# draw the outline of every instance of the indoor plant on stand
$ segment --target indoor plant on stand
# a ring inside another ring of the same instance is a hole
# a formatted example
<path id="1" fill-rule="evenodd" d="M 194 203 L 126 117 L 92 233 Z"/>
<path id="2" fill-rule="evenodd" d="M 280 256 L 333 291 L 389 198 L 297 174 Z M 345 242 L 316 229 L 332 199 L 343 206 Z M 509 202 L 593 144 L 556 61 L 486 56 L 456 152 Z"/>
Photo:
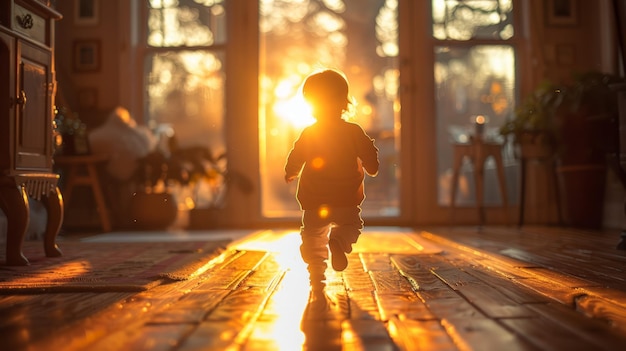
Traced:
<path id="1" fill-rule="evenodd" d="M 141 191 L 137 191 L 134 196 L 133 216 L 136 226 L 146 229 L 166 228 L 174 224 L 178 215 L 184 213 L 189 216 L 187 225 L 192 229 L 204 229 L 216 226 L 219 222 L 220 215 L 223 208 L 227 191 L 234 186 L 247 193 L 252 191 L 252 182 L 246 177 L 227 168 L 227 159 L 225 153 L 215 156 L 208 147 L 200 146 L 179 147 L 175 137 L 169 139 L 166 153 L 160 150 L 149 155 L 141 160 L 141 166 L 135 181 Z"/>
<path id="2" fill-rule="evenodd" d="M 220 177 L 220 173 L 215 171 L 218 160 L 214 158 L 209 148 L 201 146 L 180 147 L 177 142 L 175 136 L 170 136 L 167 141 L 167 146 L 158 149 L 139 160 L 139 167 L 133 179 L 135 190 L 131 202 L 131 218 L 133 226 L 139 229 L 162 229 L 171 226 L 176 220 L 179 213 L 179 203 L 186 209 L 193 206 L 187 194 L 197 188 L 197 184 L 206 178 L 212 180 Z"/>
<path id="3" fill-rule="evenodd" d="M 563 86 L 564 101 L 556 113 L 556 136 L 559 147 L 557 156 L 559 164 L 557 170 L 559 177 L 567 224 L 579 227 L 598 228 L 602 226 L 605 189 L 608 165 L 607 156 L 618 149 L 618 109 L 616 92 L 610 87 L 614 84 L 624 82 L 624 78 L 615 75 L 597 72 L 586 72 L 581 74 L 574 74 L 571 82 Z"/>
<path id="4" fill-rule="evenodd" d="M 526 98 L 513 119 L 503 126 L 500 131 L 505 136 L 513 135 L 516 143 L 523 149 L 529 138 L 536 141 L 542 139 L 542 157 L 553 155 L 557 163 L 556 170 L 558 177 L 559 203 L 563 205 L 562 214 L 567 225 L 590 228 L 599 228 L 602 224 L 604 197 L 608 154 L 615 151 L 617 147 L 617 98 L 610 85 L 625 81 L 623 77 L 592 71 L 573 75 L 571 80 L 562 84 L 553 84 L 545 81 L 530 95 Z M 528 137 L 529 133 L 535 137 Z"/>

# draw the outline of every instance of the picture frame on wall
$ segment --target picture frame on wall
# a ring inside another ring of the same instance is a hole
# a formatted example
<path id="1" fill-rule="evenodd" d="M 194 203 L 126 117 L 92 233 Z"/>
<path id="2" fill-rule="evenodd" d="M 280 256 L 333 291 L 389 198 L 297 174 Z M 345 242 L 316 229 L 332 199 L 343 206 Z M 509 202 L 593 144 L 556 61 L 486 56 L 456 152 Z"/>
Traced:
<path id="1" fill-rule="evenodd" d="M 578 24 L 578 0 L 548 0 L 545 2 L 546 6 L 546 21 L 549 26 L 573 26 Z"/>
<path id="2" fill-rule="evenodd" d="M 100 68 L 100 41 L 96 39 L 92 39 L 88 40 L 79 40 L 74 42 L 73 57 L 74 70 L 77 72 L 97 72 Z"/>
<path id="3" fill-rule="evenodd" d="M 74 23 L 77 25 L 97 25 L 99 22 L 99 0 L 74 0 Z"/>

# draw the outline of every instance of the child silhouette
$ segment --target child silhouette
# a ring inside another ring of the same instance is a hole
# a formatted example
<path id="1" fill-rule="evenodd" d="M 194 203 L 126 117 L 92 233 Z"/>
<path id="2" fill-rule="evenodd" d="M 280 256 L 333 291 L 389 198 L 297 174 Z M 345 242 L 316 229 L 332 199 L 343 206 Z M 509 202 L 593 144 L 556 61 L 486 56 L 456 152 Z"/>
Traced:
<path id="1" fill-rule="evenodd" d="M 308 76 L 302 87 L 303 97 L 311 107 L 316 123 L 304 129 L 294 144 L 287 158 L 285 169 L 285 181 L 290 182 L 299 177 L 296 197 L 302 211 L 301 244 L 300 249 L 303 260 L 308 266 L 312 288 L 324 287 L 329 246 L 331 254 L 332 267 L 337 271 L 343 271 L 348 265 L 346 254 L 352 252 L 352 245 L 356 243 L 363 227 L 360 207 L 365 197 L 364 188 L 364 172 L 375 177 L 379 169 L 378 151 L 373 141 L 358 124 L 345 121 L 343 117 L 349 110 L 351 104 L 348 93 L 349 89 L 347 79 L 338 71 L 329 69 Z"/>

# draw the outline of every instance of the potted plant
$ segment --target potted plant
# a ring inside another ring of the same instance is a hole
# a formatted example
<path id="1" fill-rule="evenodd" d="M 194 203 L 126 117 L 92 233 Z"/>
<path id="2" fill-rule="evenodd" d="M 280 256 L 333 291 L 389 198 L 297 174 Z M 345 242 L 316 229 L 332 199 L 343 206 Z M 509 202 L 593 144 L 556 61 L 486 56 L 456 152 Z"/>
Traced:
<path id="1" fill-rule="evenodd" d="M 565 212 L 566 223 L 573 226 L 597 228 L 602 226 L 604 198 L 607 172 L 607 156 L 618 151 L 618 105 L 617 94 L 610 86 L 624 81 L 624 78 L 615 75 L 598 72 L 586 72 L 574 75 L 572 81 L 563 88 L 566 98 L 556 114 L 556 136 L 559 147 L 557 155 L 558 163 L 557 171 Z"/>
<path id="2" fill-rule="evenodd" d="M 574 74 L 569 82 L 558 84 L 544 82 L 524 100 L 522 104 L 516 111 L 514 118 L 500 128 L 500 133 L 504 136 L 512 136 L 524 155 L 525 146 L 530 141 L 541 146 L 543 157 L 555 157 L 557 162 L 557 172 L 561 197 L 560 203 L 565 205 L 564 216 L 568 225 L 597 228 L 601 226 L 607 163 L 607 154 L 617 150 L 617 97 L 611 86 L 624 81 L 624 78 L 611 74 L 592 71 L 579 74 Z"/>
<path id="3" fill-rule="evenodd" d="M 537 88 L 522 101 L 522 104 L 515 109 L 514 118 L 505 123 L 499 130 L 500 134 L 507 138 L 511 137 L 514 143 L 517 147 L 517 154 L 521 159 L 549 157 L 554 154 L 557 147 L 556 142 L 557 137 L 556 129 L 555 112 L 562 103 L 563 99 L 563 95 L 559 87 L 546 80 L 541 83 Z"/>
<path id="4" fill-rule="evenodd" d="M 137 190 L 133 199 L 134 204 L 132 212 L 137 226 L 148 229 L 163 228 L 168 227 L 176 220 L 178 212 L 178 203 L 184 204 L 185 209 L 189 210 L 190 222 L 197 222 L 198 212 L 206 216 L 207 212 L 218 211 L 223 208 L 226 194 L 229 188 L 236 186 L 246 192 L 252 191 L 251 181 L 246 177 L 236 172 L 229 171 L 227 167 L 227 160 L 225 152 L 215 157 L 208 147 L 201 146 L 179 147 L 175 137 L 170 137 L 166 153 L 159 149 L 141 160 L 139 169 L 134 179 Z M 189 223 L 193 226 L 199 227 L 193 223 Z"/>

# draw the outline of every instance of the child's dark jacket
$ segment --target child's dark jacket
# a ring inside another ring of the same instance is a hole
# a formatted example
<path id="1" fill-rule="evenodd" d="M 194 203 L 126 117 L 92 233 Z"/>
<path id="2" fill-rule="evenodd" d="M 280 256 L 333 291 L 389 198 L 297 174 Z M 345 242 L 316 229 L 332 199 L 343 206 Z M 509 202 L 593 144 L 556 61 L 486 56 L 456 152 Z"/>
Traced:
<path id="1" fill-rule="evenodd" d="M 304 129 L 289 154 L 285 167 L 286 177 L 300 175 L 297 193 L 297 198 L 302 210 L 318 209 L 322 205 L 333 207 L 344 207 L 359 206 L 365 198 L 364 189 L 364 171 L 373 176 L 377 174 L 379 166 L 378 151 L 372 140 L 359 125 L 338 119 L 330 122 L 319 122 Z"/>

